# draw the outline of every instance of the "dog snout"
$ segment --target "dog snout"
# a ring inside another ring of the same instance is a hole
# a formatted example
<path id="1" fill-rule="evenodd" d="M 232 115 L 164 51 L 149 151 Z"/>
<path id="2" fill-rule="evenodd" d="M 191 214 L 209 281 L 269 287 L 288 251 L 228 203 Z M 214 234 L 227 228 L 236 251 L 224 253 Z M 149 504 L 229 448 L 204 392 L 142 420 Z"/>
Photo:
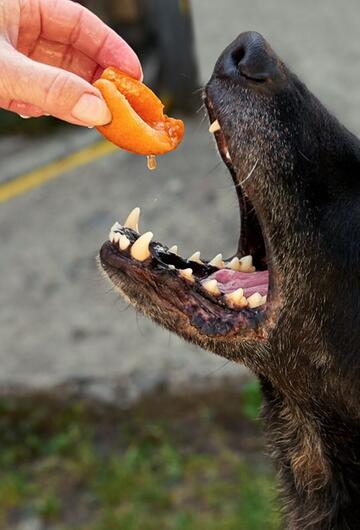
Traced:
<path id="1" fill-rule="evenodd" d="M 262 35 L 256 32 L 244 32 L 239 35 L 226 49 L 220 57 L 215 67 L 214 73 L 216 77 L 227 78 L 238 81 L 250 81 L 259 83 L 277 79 L 279 75 L 278 62 L 278 58 Z"/>

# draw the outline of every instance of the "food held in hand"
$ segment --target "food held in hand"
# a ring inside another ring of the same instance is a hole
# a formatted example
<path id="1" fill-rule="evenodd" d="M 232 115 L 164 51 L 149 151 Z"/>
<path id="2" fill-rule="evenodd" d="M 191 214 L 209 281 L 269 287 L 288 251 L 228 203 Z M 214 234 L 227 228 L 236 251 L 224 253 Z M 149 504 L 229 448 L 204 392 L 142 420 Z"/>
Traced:
<path id="1" fill-rule="evenodd" d="M 184 135 L 184 123 L 180 120 L 169 117 L 163 113 L 164 106 L 158 97 L 145 85 L 113 67 L 109 67 L 103 73 L 101 78 L 97 80 L 94 84 L 101 92 L 112 114 L 112 121 L 107 125 L 97 127 L 98 131 L 114 144 L 130 152 L 143 155 L 160 155 L 173 150 L 178 146 Z"/>

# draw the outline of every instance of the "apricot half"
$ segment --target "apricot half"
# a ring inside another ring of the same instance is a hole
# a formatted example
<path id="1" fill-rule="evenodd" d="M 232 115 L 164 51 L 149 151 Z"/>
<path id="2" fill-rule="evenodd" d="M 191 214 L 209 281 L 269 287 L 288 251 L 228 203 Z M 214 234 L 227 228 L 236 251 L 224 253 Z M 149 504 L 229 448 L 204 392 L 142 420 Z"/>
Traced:
<path id="1" fill-rule="evenodd" d="M 101 92 L 107 104 L 112 115 L 112 121 L 107 125 L 97 127 L 98 131 L 110 141 L 121 148 L 133 153 L 144 155 L 160 155 L 175 149 L 181 141 L 184 135 L 184 123 L 180 120 L 169 117 L 163 113 L 164 106 L 160 100 L 147 86 L 124 73 L 114 67 L 110 67 L 105 70 L 100 78 L 94 84 Z"/>

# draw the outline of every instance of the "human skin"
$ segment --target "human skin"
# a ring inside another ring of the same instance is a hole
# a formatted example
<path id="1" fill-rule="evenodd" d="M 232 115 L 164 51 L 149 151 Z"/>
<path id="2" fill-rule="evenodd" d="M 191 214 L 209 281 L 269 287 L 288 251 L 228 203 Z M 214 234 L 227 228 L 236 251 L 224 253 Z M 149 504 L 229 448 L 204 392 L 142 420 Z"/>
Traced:
<path id="1" fill-rule="evenodd" d="M 91 85 L 107 66 L 116 66 L 138 80 L 142 78 L 142 71 L 139 59 L 127 43 L 95 15 L 82 6 L 69 0 L 0 0 L 0 107 L 27 117 L 38 117 L 42 115 L 50 115 L 74 124 L 85 126 L 103 125 L 111 121 L 111 114 L 104 101 L 99 90 Z"/>

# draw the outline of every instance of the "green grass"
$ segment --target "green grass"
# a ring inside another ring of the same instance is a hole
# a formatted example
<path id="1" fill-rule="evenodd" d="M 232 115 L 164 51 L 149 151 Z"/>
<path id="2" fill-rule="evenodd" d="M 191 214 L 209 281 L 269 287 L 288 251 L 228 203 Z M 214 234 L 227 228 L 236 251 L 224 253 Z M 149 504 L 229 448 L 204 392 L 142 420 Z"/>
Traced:
<path id="1" fill-rule="evenodd" d="M 275 530 L 279 528 L 274 476 L 268 461 L 263 455 L 261 427 L 254 418 L 258 414 L 259 393 L 256 385 L 249 383 L 242 393 L 220 392 L 205 395 L 173 398 L 159 395 L 150 397 L 126 412 L 82 402 L 57 402 L 40 396 L 31 400 L 9 399 L 0 400 L 0 529 L 11 530 L 24 515 L 41 518 L 48 530 L 256 530 Z"/>

